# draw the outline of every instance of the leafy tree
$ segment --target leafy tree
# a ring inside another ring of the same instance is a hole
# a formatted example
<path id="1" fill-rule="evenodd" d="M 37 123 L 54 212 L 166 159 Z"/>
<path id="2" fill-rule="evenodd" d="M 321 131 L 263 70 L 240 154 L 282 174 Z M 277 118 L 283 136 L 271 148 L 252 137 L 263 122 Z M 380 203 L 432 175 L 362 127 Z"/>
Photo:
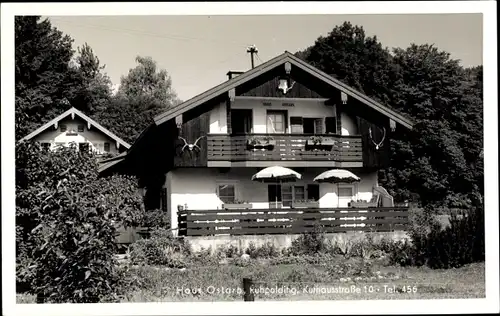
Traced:
<path id="1" fill-rule="evenodd" d="M 90 113 L 93 113 L 105 110 L 109 103 L 112 94 L 111 91 L 111 79 L 103 72 L 106 65 L 101 65 L 99 60 L 89 45 L 86 42 L 83 46 L 78 48 L 78 55 L 75 59 L 75 66 L 78 71 L 77 73 L 81 82 L 81 86 L 79 102 L 84 103 Z"/>
<path id="2" fill-rule="evenodd" d="M 392 158 L 390 167 L 380 172 L 380 183 L 394 195 L 396 201 L 409 200 L 419 202 L 430 208 L 465 208 L 482 203 L 483 187 L 483 159 L 481 155 L 483 146 L 482 99 L 482 66 L 464 70 L 457 60 L 451 59 L 449 53 L 441 51 L 432 45 L 412 45 L 405 49 L 397 48 L 390 52 L 379 43 L 376 36 L 367 37 L 362 27 L 347 22 L 335 27 L 326 37 L 320 36 L 314 44 L 296 55 L 313 65 L 366 94 L 414 118 L 416 125 L 412 131 L 398 130 L 391 142 Z"/>
<path id="3" fill-rule="evenodd" d="M 393 62 L 397 63 L 399 71 L 396 75 L 397 81 L 393 94 L 396 102 L 392 105 L 415 118 L 417 124 L 409 135 L 398 134 L 392 142 L 393 158 L 390 167 L 383 174 L 381 182 L 401 199 L 417 195 L 424 206 L 451 208 L 470 208 L 473 202 L 481 195 L 482 171 L 479 155 L 482 148 L 482 101 L 479 92 L 479 79 L 473 75 L 474 81 L 460 65 L 458 60 L 451 59 L 449 53 L 442 51 L 431 45 L 413 45 L 405 49 L 395 49 Z"/>
<path id="4" fill-rule="evenodd" d="M 91 154 L 79 153 L 73 148 L 61 148 L 53 152 L 43 149 L 37 143 L 21 142 L 16 147 L 16 211 L 17 273 L 18 285 L 22 284 L 32 293 L 37 295 L 37 302 L 92 302 L 115 301 L 120 293 L 120 275 L 116 268 L 115 258 L 116 248 L 115 238 L 118 226 L 135 226 L 141 219 L 143 211 L 142 199 L 137 190 L 137 185 L 134 179 L 121 176 L 106 178 L 98 178 L 96 159 Z"/>
<path id="5" fill-rule="evenodd" d="M 172 82 L 170 77 L 165 69 L 159 69 L 156 62 L 150 57 L 139 57 L 136 58 L 138 65 L 134 68 L 130 70 L 128 75 L 122 77 L 120 86 L 110 105 L 102 112 L 98 115 L 101 123 L 112 131 L 118 134 L 127 142 L 132 143 L 146 127 L 152 123 L 155 116 L 180 103 L 175 92 L 172 88 Z"/>
<path id="6" fill-rule="evenodd" d="M 89 115 L 93 114 L 95 108 L 103 107 L 110 95 L 108 78 L 98 72 L 102 69 L 97 58 L 93 54 L 91 49 L 86 44 L 80 51 L 80 56 L 75 58 L 72 48 L 73 39 L 53 27 L 48 19 L 42 20 L 40 16 L 15 16 L 15 115 L 16 141 L 28 134 L 38 127 L 70 108 L 74 107 Z"/>
<path id="7" fill-rule="evenodd" d="M 295 53 L 298 57 L 304 59 L 312 65 L 338 79 L 356 89 L 383 102 L 389 102 L 391 98 L 391 81 L 392 69 L 391 56 L 388 49 L 384 48 L 378 40 L 376 36 L 370 37 L 366 35 L 363 27 L 357 25 L 353 26 L 350 22 L 344 22 L 343 24 L 334 28 L 326 37 L 320 36 L 312 46 L 301 52 Z"/>
<path id="8" fill-rule="evenodd" d="M 15 16 L 15 61 L 16 99 L 15 103 L 16 125 L 16 140 L 26 135 L 42 123 L 59 114 L 70 107 L 70 101 L 73 97 L 74 89 L 79 83 L 72 78 L 69 63 L 73 53 L 72 48 L 72 40 L 53 27 L 48 20 L 43 20 L 38 16 Z"/>

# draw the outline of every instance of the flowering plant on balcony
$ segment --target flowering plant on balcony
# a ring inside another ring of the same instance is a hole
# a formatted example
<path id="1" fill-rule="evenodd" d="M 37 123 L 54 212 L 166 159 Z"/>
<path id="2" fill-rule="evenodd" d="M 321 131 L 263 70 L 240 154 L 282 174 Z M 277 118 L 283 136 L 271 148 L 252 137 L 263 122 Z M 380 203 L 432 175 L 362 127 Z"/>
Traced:
<path id="1" fill-rule="evenodd" d="M 302 200 L 297 200 L 293 201 L 292 206 L 294 207 L 313 208 L 318 208 L 319 206 L 319 202 L 313 199 L 306 199 Z"/>
<path id="2" fill-rule="evenodd" d="M 318 136 L 314 135 L 316 136 L 311 136 L 310 139 L 313 145 L 321 145 L 321 144 L 323 140 L 324 139 L 320 136 Z"/>
<path id="3" fill-rule="evenodd" d="M 273 137 L 271 136 L 257 137 L 259 136 L 254 136 L 249 139 L 248 140 L 247 145 L 253 148 L 259 147 L 260 148 L 268 147 L 271 147 L 275 145 L 275 141 Z"/>

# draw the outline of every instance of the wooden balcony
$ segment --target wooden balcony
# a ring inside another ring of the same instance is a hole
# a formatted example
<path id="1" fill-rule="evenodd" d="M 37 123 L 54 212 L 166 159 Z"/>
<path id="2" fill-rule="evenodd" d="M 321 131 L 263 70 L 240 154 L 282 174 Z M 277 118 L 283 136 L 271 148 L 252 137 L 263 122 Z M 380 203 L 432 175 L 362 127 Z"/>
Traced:
<path id="1" fill-rule="evenodd" d="M 325 233 L 345 232 L 350 231 L 379 232 L 385 232 L 406 230 L 408 222 L 408 207 L 394 207 L 390 208 L 348 208 L 326 209 L 259 209 L 237 210 L 185 210 L 178 213 L 179 236 L 244 235 L 287 234 L 298 234 L 310 232 L 318 228 Z"/>
<path id="2" fill-rule="evenodd" d="M 284 166 L 299 166 L 298 162 L 308 162 L 303 166 L 333 166 L 332 162 L 337 162 L 339 167 L 361 167 L 363 162 L 362 141 L 360 136 L 319 135 L 293 134 L 261 134 L 231 135 L 209 134 L 207 138 L 207 160 L 209 165 L 222 167 L 227 166 L 239 166 L 239 161 L 242 166 L 262 166 L 251 162 L 290 162 L 280 164 Z"/>

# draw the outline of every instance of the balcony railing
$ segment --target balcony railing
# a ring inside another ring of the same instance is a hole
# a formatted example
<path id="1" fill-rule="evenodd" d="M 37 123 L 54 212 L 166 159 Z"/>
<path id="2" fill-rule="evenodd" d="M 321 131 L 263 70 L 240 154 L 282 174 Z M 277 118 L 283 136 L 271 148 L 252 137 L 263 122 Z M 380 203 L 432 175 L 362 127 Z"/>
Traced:
<path id="1" fill-rule="evenodd" d="M 380 208 L 363 208 L 311 209 L 259 209 L 237 210 L 183 210 L 178 213 L 179 236 L 238 235 L 290 234 L 297 234 L 309 232 L 319 227 L 322 232 L 328 233 L 354 231 L 385 232 L 399 230 L 406 230 L 408 222 L 408 207 L 382 207 Z"/>
<path id="2" fill-rule="evenodd" d="M 292 134 L 263 134 L 229 135 L 209 134 L 207 137 L 208 161 L 260 161 L 264 160 L 273 161 L 327 161 L 350 162 L 363 162 L 362 143 L 361 136 L 318 135 Z"/>

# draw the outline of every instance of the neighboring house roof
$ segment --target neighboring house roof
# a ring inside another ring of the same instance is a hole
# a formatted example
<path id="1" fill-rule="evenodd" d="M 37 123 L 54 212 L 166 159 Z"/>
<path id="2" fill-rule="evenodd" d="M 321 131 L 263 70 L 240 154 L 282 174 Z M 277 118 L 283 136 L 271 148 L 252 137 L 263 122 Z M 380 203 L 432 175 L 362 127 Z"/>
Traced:
<path id="1" fill-rule="evenodd" d="M 378 102 L 327 74 L 309 64 L 290 53 L 285 50 L 285 53 L 278 56 L 242 74 L 190 99 L 171 109 L 155 117 L 155 123 L 159 125 L 179 115 L 229 91 L 230 90 L 263 74 L 286 62 L 290 62 L 294 66 L 312 75 L 352 97 L 367 105 L 407 128 L 412 130 L 413 121 L 400 113 Z"/>
<path id="2" fill-rule="evenodd" d="M 117 136 L 108 130 L 86 115 L 80 111 L 75 108 L 71 108 L 65 112 L 55 118 L 21 139 L 21 141 L 30 139 L 36 136 L 60 121 L 66 118 L 71 115 L 75 115 L 86 121 L 90 125 L 117 142 L 122 146 L 129 150 L 130 145 Z"/>

